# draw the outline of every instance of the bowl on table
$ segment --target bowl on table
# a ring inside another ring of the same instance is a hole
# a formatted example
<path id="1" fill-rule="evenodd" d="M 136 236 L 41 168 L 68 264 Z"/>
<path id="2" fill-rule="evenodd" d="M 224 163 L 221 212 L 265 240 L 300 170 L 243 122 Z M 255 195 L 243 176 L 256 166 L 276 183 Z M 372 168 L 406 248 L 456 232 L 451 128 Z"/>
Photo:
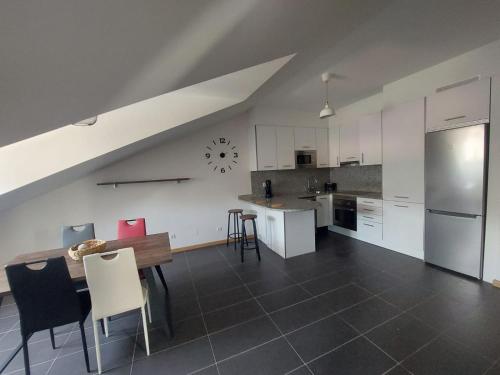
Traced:
<path id="1" fill-rule="evenodd" d="M 69 256 L 74 260 L 78 261 L 82 260 L 84 256 L 92 254 L 97 253 L 103 252 L 106 248 L 106 241 L 93 239 L 91 240 L 87 240 L 82 243 L 72 246 L 68 251 Z"/>

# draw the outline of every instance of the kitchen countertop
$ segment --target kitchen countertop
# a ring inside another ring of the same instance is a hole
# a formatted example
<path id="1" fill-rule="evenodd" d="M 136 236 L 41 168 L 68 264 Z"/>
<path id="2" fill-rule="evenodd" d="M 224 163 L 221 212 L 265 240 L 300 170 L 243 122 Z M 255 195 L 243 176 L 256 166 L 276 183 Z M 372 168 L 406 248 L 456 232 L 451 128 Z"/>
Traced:
<path id="1" fill-rule="evenodd" d="M 250 194 L 238 196 L 238 199 L 249 203 L 258 205 L 267 208 L 291 212 L 296 211 L 303 211 L 315 209 L 321 206 L 319 203 L 303 198 L 308 197 L 333 194 L 332 195 L 339 198 L 346 197 L 352 198 L 355 197 L 362 197 L 372 199 L 382 199 L 382 194 L 378 193 L 357 191 L 341 191 L 332 193 L 321 192 L 317 193 L 313 192 L 309 193 L 285 194 L 282 195 L 278 194 L 274 195 L 270 200 L 263 197 Z"/>
<path id="2" fill-rule="evenodd" d="M 299 195 L 276 195 L 269 199 L 259 196 L 250 194 L 246 195 L 242 195 L 238 196 L 238 199 L 246 202 L 264 207 L 271 209 L 279 210 L 288 212 L 299 211 L 303 211 L 312 210 L 317 208 L 321 205 L 314 201 L 309 200 L 305 199 L 299 199 Z"/>

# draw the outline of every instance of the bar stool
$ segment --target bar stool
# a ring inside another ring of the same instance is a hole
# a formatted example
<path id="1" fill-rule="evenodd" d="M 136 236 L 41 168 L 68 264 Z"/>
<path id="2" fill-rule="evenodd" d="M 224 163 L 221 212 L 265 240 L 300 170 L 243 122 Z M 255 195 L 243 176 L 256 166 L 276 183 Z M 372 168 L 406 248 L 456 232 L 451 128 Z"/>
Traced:
<path id="1" fill-rule="evenodd" d="M 255 220 L 258 216 L 254 214 L 241 214 L 240 218 L 242 222 L 242 228 L 241 251 L 241 262 L 244 263 L 244 250 L 256 250 L 257 256 L 260 262 L 261 258 L 259 249 L 258 238 Z M 253 247 L 249 247 L 248 237 L 247 237 L 245 225 L 247 220 L 252 222 L 254 237 L 254 241 L 250 243 L 254 245 Z"/>
<path id="2" fill-rule="evenodd" d="M 234 239 L 234 251 L 236 251 L 237 246 L 237 242 L 241 241 L 242 236 L 241 235 L 239 222 L 238 215 L 243 213 L 243 209 L 229 209 L 228 212 L 228 219 L 227 236 L 226 247 L 230 246 L 229 245 L 229 241 L 230 239 Z M 232 234 L 230 231 L 231 223 L 231 217 L 233 217 L 233 230 Z"/>

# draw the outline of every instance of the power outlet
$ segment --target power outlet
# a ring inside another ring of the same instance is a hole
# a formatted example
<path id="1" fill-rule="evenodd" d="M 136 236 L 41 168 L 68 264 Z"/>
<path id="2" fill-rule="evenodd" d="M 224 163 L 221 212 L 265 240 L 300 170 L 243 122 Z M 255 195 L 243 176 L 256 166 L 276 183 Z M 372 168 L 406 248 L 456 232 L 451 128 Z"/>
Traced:
<path id="1" fill-rule="evenodd" d="M 170 239 L 176 239 L 176 234 L 174 233 L 170 233 Z"/>
<path id="2" fill-rule="evenodd" d="M 217 227 L 216 230 L 220 232 L 224 230 L 223 229 L 222 227 Z"/>

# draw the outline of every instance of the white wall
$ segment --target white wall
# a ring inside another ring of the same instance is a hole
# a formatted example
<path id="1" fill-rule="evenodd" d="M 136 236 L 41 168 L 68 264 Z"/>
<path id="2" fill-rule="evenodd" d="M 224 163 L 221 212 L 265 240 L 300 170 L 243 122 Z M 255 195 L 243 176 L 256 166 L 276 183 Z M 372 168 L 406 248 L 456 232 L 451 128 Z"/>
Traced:
<path id="1" fill-rule="evenodd" d="M 329 124 L 331 128 L 337 122 L 345 125 L 349 124 L 353 124 L 361 117 L 382 110 L 383 104 L 383 97 L 382 93 L 379 93 L 366 98 L 365 98 L 350 105 L 338 109 L 336 115 L 336 116 L 330 118 Z"/>
<path id="2" fill-rule="evenodd" d="M 319 127 L 328 128 L 328 121 L 319 118 L 319 108 L 317 113 L 308 112 L 295 110 L 290 108 L 283 108 L 259 105 L 250 110 L 250 120 L 251 124 L 256 125 L 284 126 L 301 127 Z"/>
<path id="3" fill-rule="evenodd" d="M 123 218 L 146 217 L 148 232 L 153 233 L 167 231 L 177 236 L 171 240 L 172 247 L 181 247 L 225 238 L 227 219 L 227 209 L 243 206 L 237 199 L 238 194 L 249 193 L 251 188 L 248 164 L 248 113 L 226 122 L 205 128 L 188 137 L 169 142 L 108 167 L 73 183 L 31 200 L 11 209 L 0 212 L 0 262 L 6 262 L 18 253 L 61 247 L 60 227 L 64 224 L 95 223 L 97 239 L 115 239 L 117 220 Z M 239 151 L 239 159 L 237 167 L 227 173 L 213 172 L 204 158 L 206 146 L 219 137 L 226 137 Z M 170 178 L 190 176 L 193 180 L 181 183 L 166 183 L 123 185 L 117 188 L 96 186 L 96 182 L 119 180 Z M 217 227 L 222 227 L 223 231 L 217 231 Z"/>

